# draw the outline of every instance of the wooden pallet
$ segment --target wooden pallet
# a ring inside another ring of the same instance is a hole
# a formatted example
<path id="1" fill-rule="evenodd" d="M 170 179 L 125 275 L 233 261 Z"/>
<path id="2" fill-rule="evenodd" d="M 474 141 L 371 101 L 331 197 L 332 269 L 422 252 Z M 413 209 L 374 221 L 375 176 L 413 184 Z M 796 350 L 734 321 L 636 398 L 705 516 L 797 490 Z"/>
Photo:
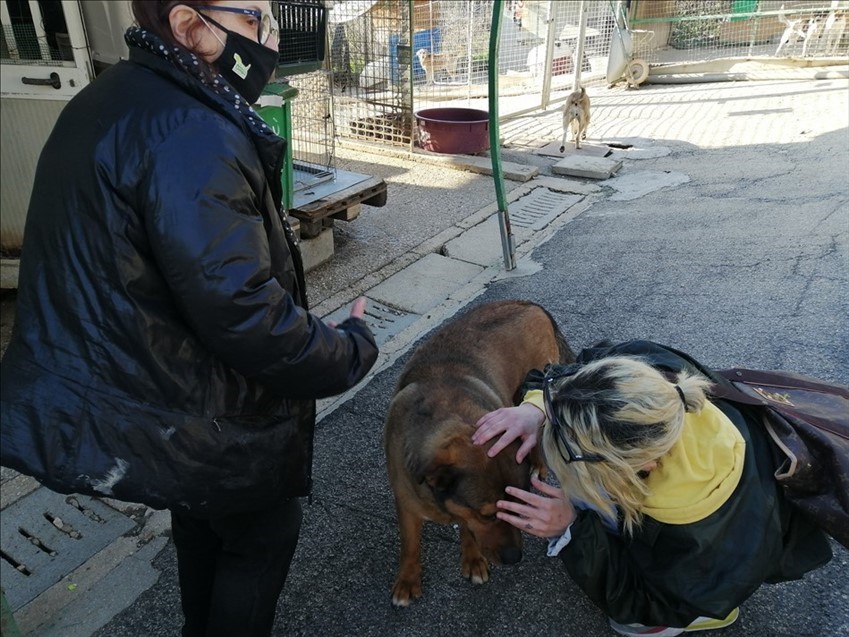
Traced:
<path id="1" fill-rule="evenodd" d="M 314 238 L 325 228 L 332 227 L 334 220 L 351 221 L 358 217 L 363 204 L 379 207 L 385 206 L 387 199 L 387 186 L 383 179 L 372 177 L 328 196 L 290 210 L 290 215 L 298 220 L 300 224 L 300 233 L 303 238 Z"/>

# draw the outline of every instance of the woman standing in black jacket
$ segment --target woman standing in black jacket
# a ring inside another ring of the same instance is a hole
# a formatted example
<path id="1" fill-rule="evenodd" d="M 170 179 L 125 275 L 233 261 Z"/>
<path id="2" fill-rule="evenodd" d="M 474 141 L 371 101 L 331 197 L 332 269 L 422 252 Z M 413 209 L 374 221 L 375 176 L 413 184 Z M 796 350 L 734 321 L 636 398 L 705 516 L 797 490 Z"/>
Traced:
<path id="1" fill-rule="evenodd" d="M 539 443 L 561 489 L 533 479 L 538 494 L 508 487 L 507 494 L 515 499 L 500 501 L 498 517 L 528 533 L 549 539 L 548 555 L 559 555 L 571 577 L 610 619 L 611 628 L 619 634 L 663 637 L 727 626 L 737 619 L 739 606 L 764 583 L 795 579 L 830 560 L 831 550 L 825 534 L 786 500 L 774 475 L 777 464 L 767 433 L 754 419 L 727 402 L 706 400 L 710 382 L 695 364 L 669 349 L 645 340 L 583 350 L 574 365 L 552 367 L 528 376 L 524 404 L 489 413 L 480 420 L 473 438 L 479 445 L 498 436 L 488 453 L 493 456 L 515 439 L 522 439 L 517 461 Z"/>
<path id="2" fill-rule="evenodd" d="M 268 635 L 302 522 L 299 498 L 310 492 L 315 399 L 339 394 L 361 381 L 378 356 L 374 339 L 363 321 L 364 299 L 355 300 L 349 320 L 331 327 L 308 312 L 302 264 L 296 239 L 282 210 L 281 170 L 285 145 L 251 108 L 277 65 L 277 33 L 269 2 L 132 2 L 137 25 L 125 34 L 131 56 L 107 71 L 66 105 L 41 155 L 27 217 L 14 332 L 2 364 L 2 462 L 60 492 L 98 494 L 171 510 L 185 620 L 183 635 Z"/>

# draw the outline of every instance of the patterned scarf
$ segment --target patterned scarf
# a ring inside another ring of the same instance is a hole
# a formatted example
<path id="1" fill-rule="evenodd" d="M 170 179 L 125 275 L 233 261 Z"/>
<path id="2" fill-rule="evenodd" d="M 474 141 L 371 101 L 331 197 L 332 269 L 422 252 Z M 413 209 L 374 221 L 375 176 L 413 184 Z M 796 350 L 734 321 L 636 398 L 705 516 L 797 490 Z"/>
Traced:
<path id="1" fill-rule="evenodd" d="M 234 109 L 245 122 L 253 133 L 260 137 L 278 138 L 275 134 L 256 112 L 227 81 L 208 64 L 198 58 L 196 54 L 176 45 L 170 46 L 155 35 L 137 26 L 132 26 L 126 32 L 124 37 L 128 46 L 147 51 L 163 59 L 200 82 L 208 92 L 213 93 L 228 107 Z"/>

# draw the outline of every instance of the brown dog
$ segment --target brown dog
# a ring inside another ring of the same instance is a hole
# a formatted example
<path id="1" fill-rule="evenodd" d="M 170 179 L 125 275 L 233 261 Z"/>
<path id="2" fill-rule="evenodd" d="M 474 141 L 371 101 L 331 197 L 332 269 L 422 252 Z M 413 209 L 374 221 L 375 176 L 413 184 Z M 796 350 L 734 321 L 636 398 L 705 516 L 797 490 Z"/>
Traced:
<path id="1" fill-rule="evenodd" d="M 425 72 L 428 85 L 433 85 L 437 71 L 444 71 L 449 77 L 452 82 L 455 78 L 456 58 L 450 54 L 444 53 L 432 53 L 423 47 L 415 52 L 421 66 Z"/>
<path id="2" fill-rule="evenodd" d="M 562 124 L 563 134 L 560 148 L 560 152 L 564 152 L 567 139 L 567 134 L 570 123 L 576 149 L 581 149 L 581 139 L 586 139 L 587 131 L 590 121 L 590 98 L 582 86 L 580 89 L 573 92 L 569 95 L 563 109 L 563 117 Z"/>
<path id="3" fill-rule="evenodd" d="M 512 564 L 522 559 L 520 531 L 496 518 L 496 501 L 506 498 L 505 487 L 512 485 L 528 490 L 532 468 L 542 469 L 541 457 L 537 454 L 518 465 L 515 460 L 518 442 L 492 459 L 485 454 L 489 445 L 476 446 L 470 441 L 478 419 L 490 411 L 514 404 L 527 372 L 554 362 L 573 362 L 574 356 L 550 315 L 540 306 L 524 301 L 504 301 L 481 305 L 444 326 L 417 349 L 402 371 L 386 420 L 384 440 L 390 482 L 394 493 L 401 538 L 400 566 L 392 594 L 393 605 L 406 606 L 421 595 L 421 535 L 424 519 L 442 524 L 457 523 L 460 529 L 462 575 L 477 584 L 489 580 L 489 562 Z"/>

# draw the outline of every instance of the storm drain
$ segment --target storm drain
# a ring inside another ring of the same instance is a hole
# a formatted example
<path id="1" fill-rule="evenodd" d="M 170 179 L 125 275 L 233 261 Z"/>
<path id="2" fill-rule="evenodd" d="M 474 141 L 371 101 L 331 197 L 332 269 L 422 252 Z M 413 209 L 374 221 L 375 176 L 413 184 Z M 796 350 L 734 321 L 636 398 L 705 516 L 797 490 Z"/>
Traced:
<path id="1" fill-rule="evenodd" d="M 419 314 L 398 310 L 369 299 L 364 319 L 367 324 L 374 334 L 378 346 L 382 346 L 387 341 L 420 318 Z M 345 306 L 323 318 L 327 321 L 334 321 L 339 324 L 348 317 L 350 312 L 350 306 Z"/>
<path id="2" fill-rule="evenodd" d="M 583 195 L 558 193 L 545 188 L 535 188 L 533 191 L 510 204 L 509 212 L 511 224 L 520 227 L 538 231 L 542 229 L 566 210 L 583 199 Z"/>
<path id="3" fill-rule="evenodd" d="M 134 521 L 97 500 L 81 495 L 66 496 L 41 488 L 3 509 L 0 523 L 0 575 L 7 600 L 13 610 L 19 609 L 56 583 L 136 525 Z"/>

